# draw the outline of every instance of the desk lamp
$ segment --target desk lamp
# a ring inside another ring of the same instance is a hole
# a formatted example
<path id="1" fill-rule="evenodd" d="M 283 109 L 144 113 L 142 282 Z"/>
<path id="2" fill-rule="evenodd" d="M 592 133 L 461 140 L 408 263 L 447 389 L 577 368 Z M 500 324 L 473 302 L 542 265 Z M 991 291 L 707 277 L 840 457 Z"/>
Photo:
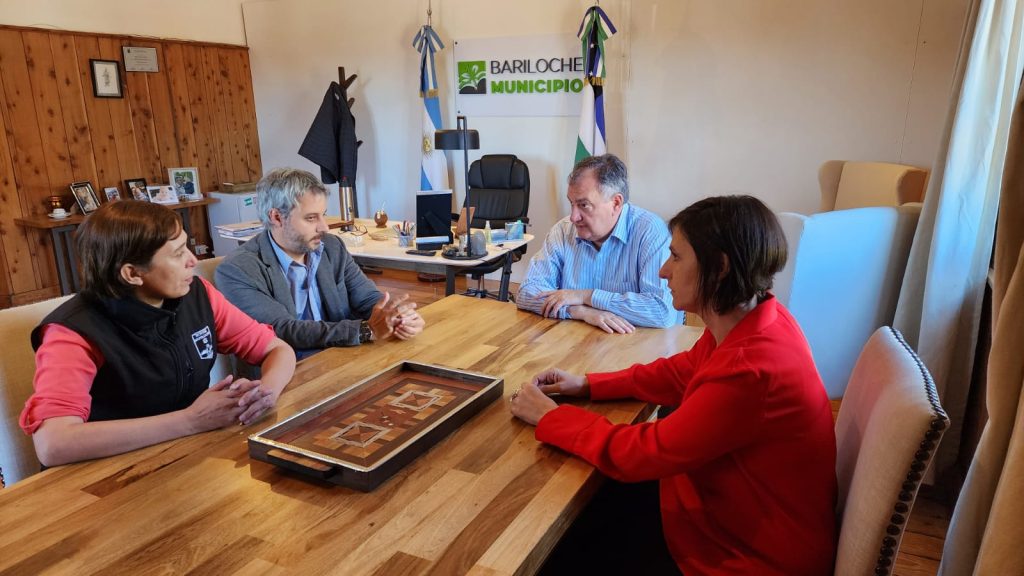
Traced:
<path id="1" fill-rule="evenodd" d="M 465 178 L 464 182 L 465 192 L 465 203 L 467 219 L 466 240 L 465 245 L 461 245 L 457 255 L 442 255 L 450 259 L 476 259 L 486 255 L 486 252 L 475 254 L 471 254 L 471 226 L 468 178 L 470 166 L 468 159 L 468 150 L 475 150 L 480 148 L 479 131 L 468 129 L 465 115 L 457 115 L 456 130 L 436 130 L 434 137 L 434 148 L 441 150 L 463 150 L 464 156 Z"/>

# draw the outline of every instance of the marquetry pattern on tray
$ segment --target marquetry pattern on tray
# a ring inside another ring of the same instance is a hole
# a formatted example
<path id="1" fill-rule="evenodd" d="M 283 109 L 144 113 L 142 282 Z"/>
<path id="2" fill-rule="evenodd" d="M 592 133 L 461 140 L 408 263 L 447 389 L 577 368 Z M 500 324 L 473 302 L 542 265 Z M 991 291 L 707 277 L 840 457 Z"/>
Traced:
<path id="1" fill-rule="evenodd" d="M 403 373 L 381 391 L 379 386 L 374 396 L 361 403 L 357 397 L 350 402 L 342 402 L 317 417 L 312 426 L 303 426 L 301 433 L 289 435 L 287 442 L 294 447 L 308 450 L 359 466 L 369 467 L 469 399 L 477 389 L 448 380 L 421 373 Z"/>

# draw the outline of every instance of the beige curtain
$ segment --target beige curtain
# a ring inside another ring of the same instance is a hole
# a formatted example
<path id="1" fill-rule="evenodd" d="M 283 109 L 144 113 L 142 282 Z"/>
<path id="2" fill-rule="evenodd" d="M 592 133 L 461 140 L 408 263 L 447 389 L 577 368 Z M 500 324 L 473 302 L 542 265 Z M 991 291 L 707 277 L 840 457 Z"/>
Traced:
<path id="1" fill-rule="evenodd" d="M 956 507 L 946 541 L 939 573 L 945 575 L 1024 574 L 1024 444 L 1024 407 L 1021 403 L 1024 383 L 1024 249 L 1024 129 L 1024 98 L 1019 90 L 1015 104 L 1006 158 L 998 219 L 993 280 L 993 337 L 988 367 L 987 409 L 989 417 Z M 1020 20 L 1020 10 L 1014 10 L 1013 17 Z"/>
<path id="2" fill-rule="evenodd" d="M 1016 0 L 973 0 L 969 9 L 952 91 L 953 96 L 943 144 L 934 167 L 910 255 L 894 322 L 931 370 L 951 424 L 935 457 L 934 470 L 940 473 L 956 461 L 978 334 L 985 284 L 990 261 L 1007 138 L 1022 67 L 1021 10 Z"/>

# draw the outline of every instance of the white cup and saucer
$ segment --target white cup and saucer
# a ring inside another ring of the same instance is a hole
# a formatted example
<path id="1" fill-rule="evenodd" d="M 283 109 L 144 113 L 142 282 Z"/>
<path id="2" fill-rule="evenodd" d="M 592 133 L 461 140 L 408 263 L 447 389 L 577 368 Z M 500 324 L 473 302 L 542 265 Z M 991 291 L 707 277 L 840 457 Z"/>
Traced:
<path id="1" fill-rule="evenodd" d="M 57 208 L 47 215 L 51 218 L 59 220 L 67 218 L 71 215 L 65 209 L 61 208 Z"/>

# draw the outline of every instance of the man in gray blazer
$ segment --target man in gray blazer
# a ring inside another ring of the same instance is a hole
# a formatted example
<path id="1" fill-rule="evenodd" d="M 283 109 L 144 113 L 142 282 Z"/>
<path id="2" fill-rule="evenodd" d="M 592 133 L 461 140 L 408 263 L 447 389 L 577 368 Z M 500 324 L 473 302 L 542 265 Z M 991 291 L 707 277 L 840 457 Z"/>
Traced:
<path id="1" fill-rule="evenodd" d="M 293 347 L 301 357 L 331 346 L 350 346 L 393 337 L 407 340 L 423 330 L 425 322 L 406 295 L 394 298 L 387 292 L 382 294 L 358 267 L 340 239 L 329 232 L 324 217 L 328 194 L 324 185 L 311 173 L 296 169 L 277 169 L 267 174 L 257 185 L 257 205 L 265 230 L 225 258 L 216 271 L 216 284 L 229 300 L 257 321 L 272 325 L 277 335 Z"/>

